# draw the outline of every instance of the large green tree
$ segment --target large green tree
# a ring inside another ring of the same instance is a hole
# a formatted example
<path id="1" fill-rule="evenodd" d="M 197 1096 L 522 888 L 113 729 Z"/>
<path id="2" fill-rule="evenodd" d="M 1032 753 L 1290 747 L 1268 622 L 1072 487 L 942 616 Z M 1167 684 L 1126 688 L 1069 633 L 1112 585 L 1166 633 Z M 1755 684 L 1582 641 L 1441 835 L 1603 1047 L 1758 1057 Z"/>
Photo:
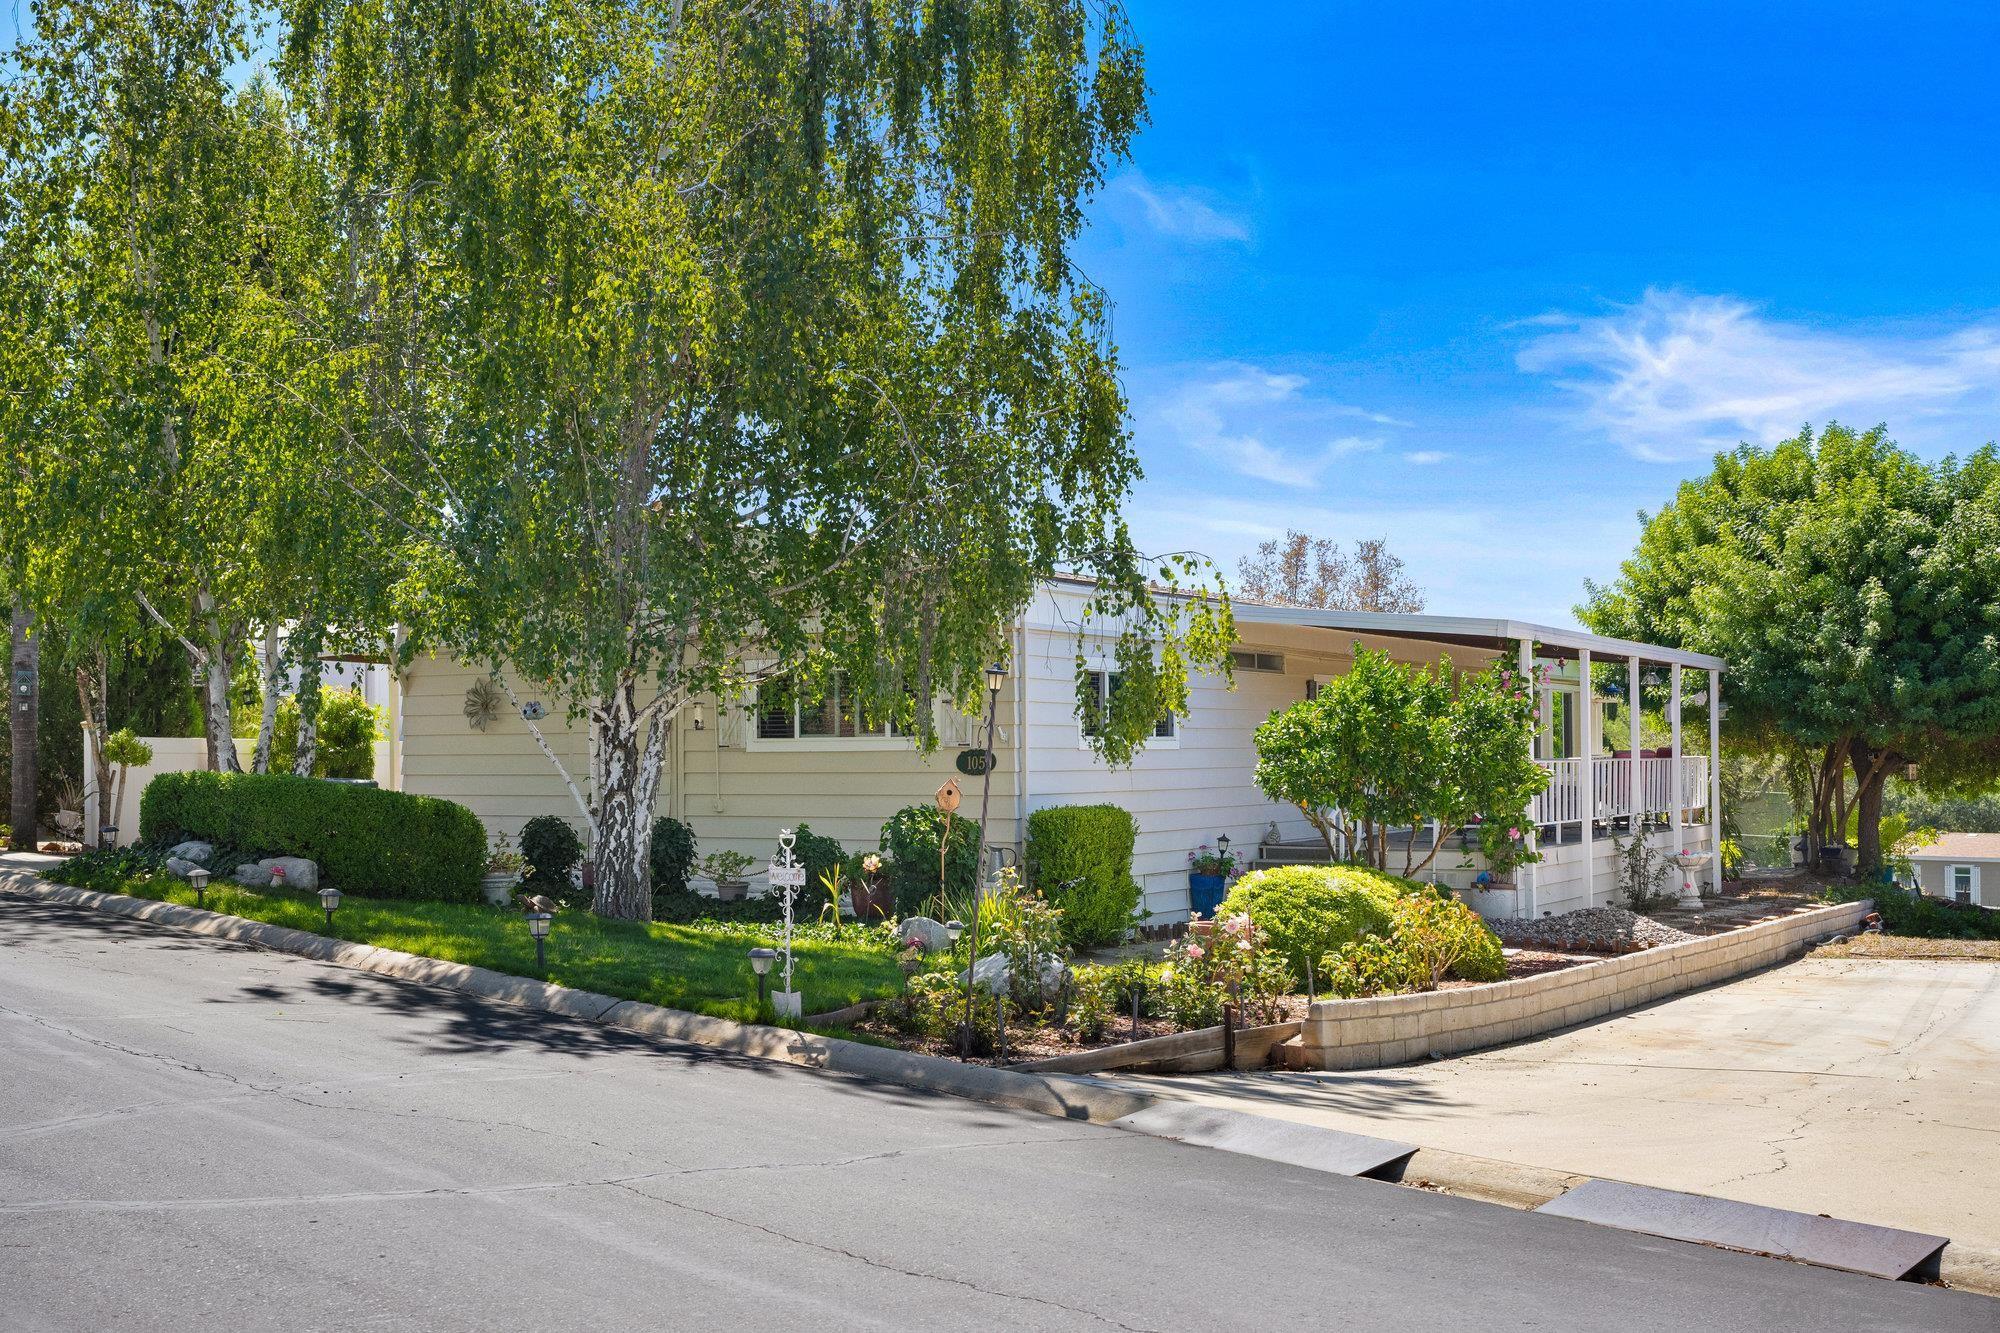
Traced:
<path id="1" fill-rule="evenodd" d="M 1192 573 L 1192 561 L 1141 559 L 1117 513 L 1139 469 L 1127 437 L 1104 298 L 1071 263 L 1083 203 L 1139 126 L 1144 79 L 1121 5 L 1074 0 L 949 0 L 928 4 L 787 0 L 290 0 L 284 79 L 322 138 L 336 145 L 337 237 L 356 282 L 370 411 L 343 438 L 376 477 L 352 490 L 404 527 L 416 556 L 402 591 L 419 638 L 522 678 L 589 728 L 591 773 L 565 776 L 593 833 L 597 911 L 627 918 L 649 915 L 647 832 L 672 720 L 702 692 L 740 703 L 758 678 L 789 673 L 812 691 L 838 669 L 864 709 L 930 741 L 933 699 L 974 703 L 983 666 L 1004 651 L 1003 626 L 1059 567 L 1095 576 L 1094 619 L 1113 633 L 1126 687 L 1100 741 L 1112 759 L 1127 758 L 1161 712 L 1183 704 L 1190 656 L 1226 667 L 1227 603 L 1155 596 L 1155 580 Z"/>
<path id="2" fill-rule="evenodd" d="M 1858 855 L 1863 866 L 1880 863 L 1879 817 L 1884 782 L 1911 763 L 1939 790 L 2000 776 L 2000 459 L 1990 446 L 1967 457 L 1929 465 L 1892 443 L 1883 426 L 1861 433 L 1833 423 L 1770 448 L 1744 446 L 1718 457 L 1708 476 L 1682 484 L 1673 502 L 1646 518 L 1638 546 L 1613 584 L 1593 588 L 1579 615 L 1600 632 L 1714 653 L 1730 662 L 1724 689 L 1731 739 L 1798 757 L 1808 769 L 1811 844 L 1839 840 L 1851 808 L 1859 814 Z"/>

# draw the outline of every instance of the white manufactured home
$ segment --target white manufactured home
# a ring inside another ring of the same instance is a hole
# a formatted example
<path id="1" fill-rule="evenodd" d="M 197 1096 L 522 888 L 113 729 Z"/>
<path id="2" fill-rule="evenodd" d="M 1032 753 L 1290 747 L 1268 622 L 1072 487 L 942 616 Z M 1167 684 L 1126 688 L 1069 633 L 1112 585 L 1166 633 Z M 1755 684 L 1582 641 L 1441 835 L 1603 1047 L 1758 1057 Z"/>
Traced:
<path id="1" fill-rule="evenodd" d="M 882 822 L 900 806 L 929 800 L 946 778 L 959 778 L 968 815 L 987 802 L 989 841 L 1019 853 L 1028 812 L 1049 805 L 1109 802 L 1131 811 L 1140 829 L 1134 866 L 1153 922 L 1172 922 L 1188 914 L 1187 851 L 1225 833 L 1245 856 L 1287 861 L 1324 854 L 1301 813 L 1266 799 L 1254 785 L 1253 731 L 1264 719 L 1350 667 L 1357 643 L 1404 661 L 1477 670 L 1501 658 L 1551 669 L 1534 748 L 1552 783 L 1525 818 L 1539 830 L 1544 861 L 1516 872 L 1517 889 L 1472 898 L 1489 915 L 1544 915 L 1615 899 L 1610 835 L 1636 817 L 1667 823 L 1667 846 L 1710 875 L 1719 792 L 1706 757 L 1682 753 L 1679 708 L 1670 708 L 1672 743 L 1655 753 L 1640 750 L 1637 717 L 1614 698 L 1580 696 L 1592 665 L 1617 664 L 1634 689 L 1642 678 L 1680 699 L 1718 698 L 1722 662 L 1702 655 L 1503 619 L 1346 612 L 1235 604 L 1239 638 L 1233 686 L 1219 677 L 1196 678 L 1185 714 L 1161 719 L 1154 738 L 1130 766 L 1114 769 L 1092 753 L 1075 711 L 1076 628 L 1088 586 L 1056 579 L 1046 586 L 1011 630 L 1012 664 L 998 701 L 992 778 L 961 776 L 957 757 L 984 742 L 985 720 L 942 709 L 940 749 L 925 757 L 908 738 L 861 727 L 836 699 L 804 708 L 704 699 L 699 726 L 685 713 L 673 734 L 657 810 L 691 825 L 703 854 L 729 848 L 767 859 L 779 829 L 803 823 L 857 851 L 875 848 Z M 402 673 L 390 707 L 392 784 L 466 803 L 494 831 L 514 835 L 535 814 L 577 815 L 572 798 L 520 719 L 506 712 L 481 729 L 467 723 L 466 697 L 486 672 L 460 663 L 421 658 Z M 1477 854 L 1451 846 L 1434 858 L 1436 878 L 1466 889 L 1479 869 Z M 543 731 L 574 774 L 587 771 L 584 734 L 550 718 Z M 1108 652 L 1085 642 L 1097 689 L 1112 688 Z"/>

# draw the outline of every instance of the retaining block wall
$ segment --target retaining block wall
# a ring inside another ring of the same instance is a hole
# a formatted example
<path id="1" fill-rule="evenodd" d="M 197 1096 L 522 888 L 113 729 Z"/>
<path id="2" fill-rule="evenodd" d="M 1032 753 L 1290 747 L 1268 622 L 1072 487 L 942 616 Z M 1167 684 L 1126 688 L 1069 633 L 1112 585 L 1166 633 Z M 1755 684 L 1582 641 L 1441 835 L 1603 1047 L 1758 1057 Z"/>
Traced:
<path id="1" fill-rule="evenodd" d="M 1813 942 L 1855 930 L 1873 903 L 1865 901 L 1819 909 L 1741 929 L 1538 976 L 1484 986 L 1427 993 L 1314 1003 L 1302 1031 L 1304 1067 L 1339 1070 L 1373 1068 L 1508 1043 L 1595 1019 L 1671 995 L 1734 978 L 1799 955 Z"/>

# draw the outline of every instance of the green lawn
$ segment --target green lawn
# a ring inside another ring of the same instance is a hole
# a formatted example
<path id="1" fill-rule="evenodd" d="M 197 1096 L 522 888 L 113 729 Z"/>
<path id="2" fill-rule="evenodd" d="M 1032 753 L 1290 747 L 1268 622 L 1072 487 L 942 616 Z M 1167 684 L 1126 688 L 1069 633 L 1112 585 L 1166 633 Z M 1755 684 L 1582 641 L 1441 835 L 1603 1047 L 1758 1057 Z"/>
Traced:
<path id="1" fill-rule="evenodd" d="M 755 979 L 746 956 L 748 948 L 773 942 L 768 932 L 606 921 L 580 909 L 557 913 L 548 941 L 548 970 L 537 973 L 534 945 L 521 912 L 512 909 L 344 896 L 330 929 L 315 895 L 266 893 L 211 884 L 204 903 L 209 910 L 648 1003 L 736 1020 L 758 1020 Z M 794 941 L 795 976 L 807 1013 L 831 1011 L 866 999 L 894 996 L 901 990 L 901 976 L 890 952 L 858 940 L 854 942 Z M 123 878 L 116 891 L 150 899 L 194 906 L 194 890 L 169 875 Z"/>

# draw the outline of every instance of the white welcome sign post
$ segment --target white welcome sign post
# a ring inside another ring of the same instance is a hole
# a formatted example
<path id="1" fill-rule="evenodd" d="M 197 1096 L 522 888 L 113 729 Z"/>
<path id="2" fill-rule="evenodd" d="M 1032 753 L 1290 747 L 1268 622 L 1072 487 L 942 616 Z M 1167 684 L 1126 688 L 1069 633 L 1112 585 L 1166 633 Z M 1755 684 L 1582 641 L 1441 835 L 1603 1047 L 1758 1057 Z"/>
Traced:
<path id="1" fill-rule="evenodd" d="M 768 866 L 768 884 L 782 896 L 784 926 L 782 952 L 783 960 L 783 988 L 772 995 L 773 1006 L 777 1015 L 796 1019 L 802 1017 L 802 1001 L 800 993 L 794 988 L 792 948 L 795 898 L 806 882 L 805 866 L 797 860 L 794 850 L 796 836 L 791 829 L 783 829 L 779 836 L 780 851 Z"/>

